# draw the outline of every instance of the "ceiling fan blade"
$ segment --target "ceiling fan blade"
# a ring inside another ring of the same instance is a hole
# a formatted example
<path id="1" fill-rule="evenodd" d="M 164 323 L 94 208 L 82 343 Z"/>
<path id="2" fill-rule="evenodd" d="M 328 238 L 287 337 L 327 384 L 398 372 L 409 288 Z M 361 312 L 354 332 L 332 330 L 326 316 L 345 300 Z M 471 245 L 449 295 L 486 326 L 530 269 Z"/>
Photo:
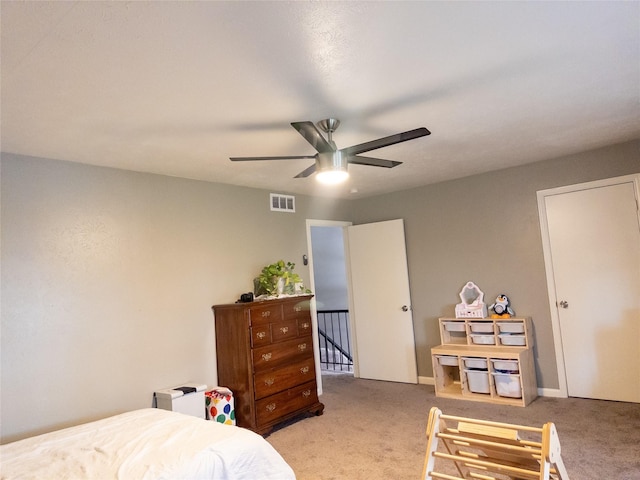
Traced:
<path id="1" fill-rule="evenodd" d="M 400 164 L 403 162 L 367 157 L 357 156 L 348 157 L 348 163 L 352 164 L 356 164 L 381 167 L 392 168 Z"/>
<path id="2" fill-rule="evenodd" d="M 320 153 L 327 153 L 335 151 L 335 149 L 321 134 L 313 123 L 309 121 L 303 122 L 294 122 L 290 124 Z"/>
<path id="3" fill-rule="evenodd" d="M 316 155 L 305 155 L 303 156 L 289 156 L 267 157 L 230 157 L 230 161 L 253 161 L 274 160 L 284 160 L 307 159 L 314 159 Z"/>
<path id="4" fill-rule="evenodd" d="M 309 176 L 316 171 L 316 164 L 314 164 L 309 167 L 294 177 L 295 178 L 305 178 Z"/>
<path id="5" fill-rule="evenodd" d="M 342 149 L 343 155 L 345 154 L 350 157 L 376 149 L 403 142 L 424 136 L 429 135 L 431 132 L 425 128 L 421 127 L 410 131 L 400 133 L 368 142 Z"/>

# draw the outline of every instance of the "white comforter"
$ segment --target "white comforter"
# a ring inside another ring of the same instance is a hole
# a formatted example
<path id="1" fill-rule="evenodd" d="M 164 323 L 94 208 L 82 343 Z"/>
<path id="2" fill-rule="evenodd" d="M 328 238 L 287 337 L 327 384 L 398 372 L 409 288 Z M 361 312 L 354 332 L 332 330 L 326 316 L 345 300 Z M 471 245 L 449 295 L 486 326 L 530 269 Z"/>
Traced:
<path id="1" fill-rule="evenodd" d="M 271 445 L 260 436 L 248 430 L 159 409 L 152 408 L 129 412 L 124 414 L 0 446 L 0 470 L 2 479 L 120 479 L 125 480 L 148 479 L 219 479 L 241 480 L 275 479 L 279 480 L 296 479 L 293 471 Z"/>

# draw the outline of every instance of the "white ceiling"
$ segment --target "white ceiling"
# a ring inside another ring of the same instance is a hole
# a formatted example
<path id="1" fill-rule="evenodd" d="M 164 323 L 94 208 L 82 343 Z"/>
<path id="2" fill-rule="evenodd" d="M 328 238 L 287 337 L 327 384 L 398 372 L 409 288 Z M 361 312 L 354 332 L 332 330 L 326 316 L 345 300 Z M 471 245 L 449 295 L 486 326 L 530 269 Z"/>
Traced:
<path id="1" fill-rule="evenodd" d="M 288 192 L 360 198 L 547 159 L 640 138 L 640 2 L 302 2 L 121 2 L 20 2 L 1 1 L 1 151 Z M 425 125 L 432 135 L 365 154 L 405 162 L 392 170 L 351 164 L 349 183 L 340 187 L 320 188 L 314 178 L 292 179 L 314 161 L 230 162 L 229 156 L 314 155 L 314 150 L 289 124 L 293 121 L 318 120 L 335 116 L 343 122 L 334 136 L 338 149 Z"/>

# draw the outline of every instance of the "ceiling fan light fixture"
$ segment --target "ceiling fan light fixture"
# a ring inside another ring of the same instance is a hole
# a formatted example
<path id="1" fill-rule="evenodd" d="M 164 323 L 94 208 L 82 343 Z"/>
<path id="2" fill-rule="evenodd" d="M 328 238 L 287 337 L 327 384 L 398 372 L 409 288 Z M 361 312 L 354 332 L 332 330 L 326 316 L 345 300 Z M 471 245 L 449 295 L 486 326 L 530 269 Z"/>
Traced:
<path id="1" fill-rule="evenodd" d="M 344 182 L 349 176 L 347 169 L 347 157 L 343 155 L 341 151 L 333 151 L 335 152 L 319 153 L 316 164 L 316 179 L 321 183 L 328 185 L 334 185 Z"/>
<path id="2" fill-rule="evenodd" d="M 316 174 L 317 181 L 326 185 L 334 185 L 345 182 L 349 176 L 348 172 L 343 170 L 327 170 Z"/>

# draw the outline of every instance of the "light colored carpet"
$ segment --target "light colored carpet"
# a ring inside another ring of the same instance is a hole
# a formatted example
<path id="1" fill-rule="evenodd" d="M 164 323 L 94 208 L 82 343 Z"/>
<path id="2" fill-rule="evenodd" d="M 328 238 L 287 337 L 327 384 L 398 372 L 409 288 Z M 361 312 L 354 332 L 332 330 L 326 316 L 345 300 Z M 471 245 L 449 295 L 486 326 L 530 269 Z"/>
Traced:
<path id="1" fill-rule="evenodd" d="M 421 477 L 427 440 L 425 434 L 428 411 L 433 406 L 438 406 L 444 413 L 503 422 L 536 426 L 552 421 L 556 424 L 562 448 L 562 455 L 571 480 L 640 480 L 640 404 L 580 399 L 539 398 L 527 407 L 513 407 L 435 397 L 433 386 L 404 384 L 358 379 L 348 375 L 323 374 L 323 393 L 321 400 L 325 405 L 324 415 L 318 417 L 312 416 L 286 423 L 266 438 L 281 454 L 296 473 L 298 480 L 320 480 L 341 479 L 358 480 L 417 479 Z"/>

